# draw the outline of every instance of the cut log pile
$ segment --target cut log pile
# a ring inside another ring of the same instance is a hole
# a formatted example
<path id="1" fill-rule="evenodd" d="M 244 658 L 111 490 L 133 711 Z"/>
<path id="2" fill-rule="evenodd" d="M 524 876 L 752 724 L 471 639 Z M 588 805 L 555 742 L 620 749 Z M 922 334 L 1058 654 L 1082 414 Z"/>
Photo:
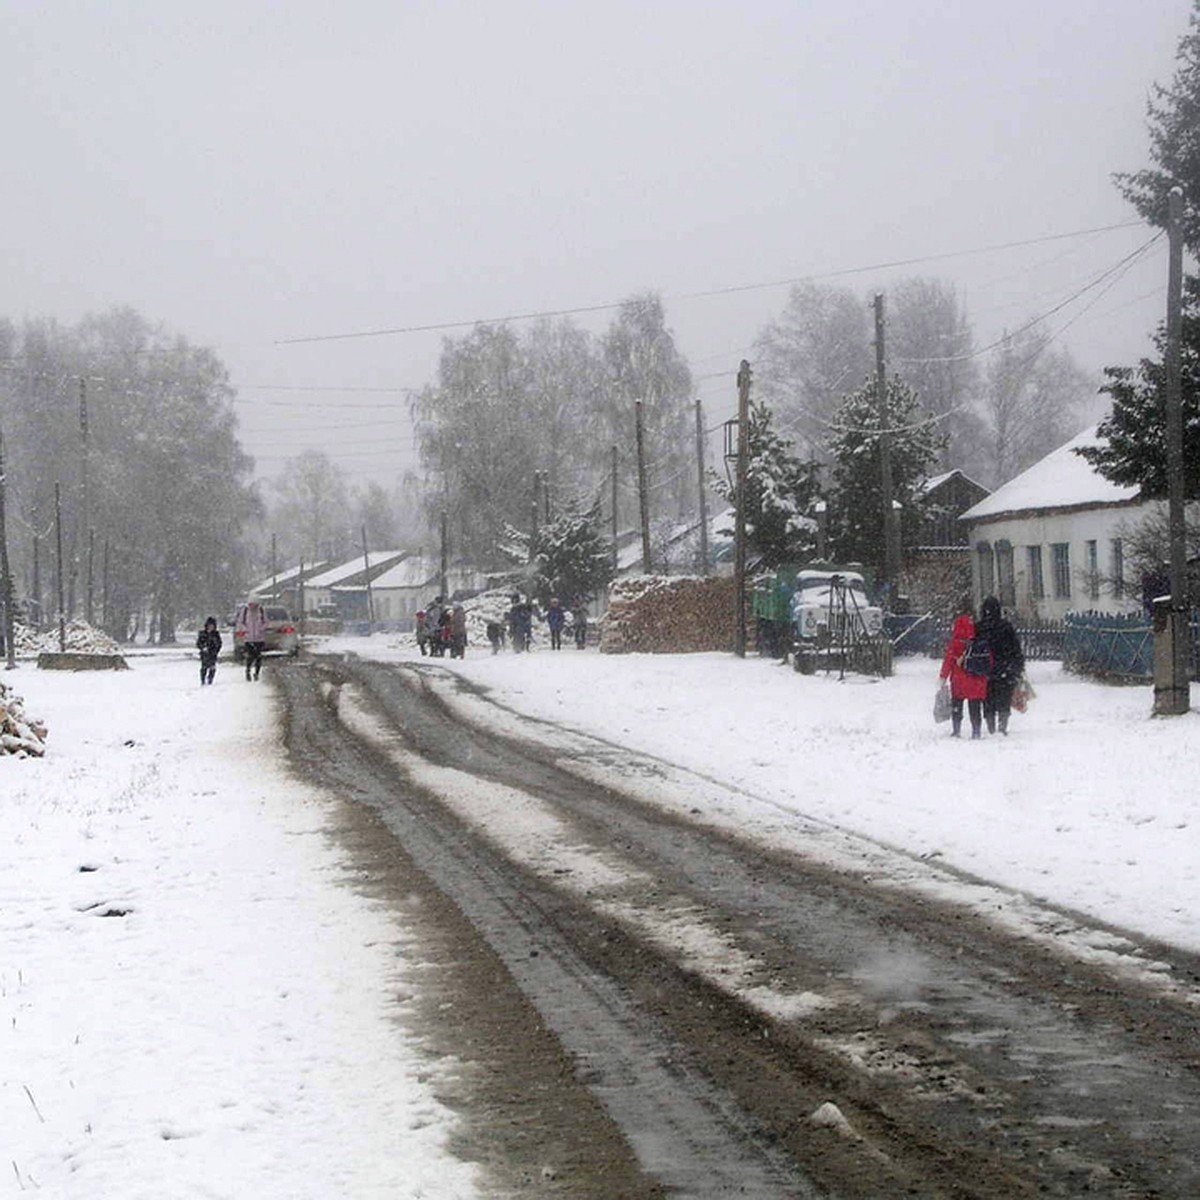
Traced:
<path id="1" fill-rule="evenodd" d="M 33 756 L 38 758 L 44 754 L 47 730 L 43 721 L 28 716 L 25 711 L 24 702 L 7 684 L 0 682 L 0 753 L 22 758 Z"/>
<path id="2" fill-rule="evenodd" d="M 120 654 L 119 646 L 111 637 L 80 619 L 74 619 L 66 625 L 66 650 L 74 652 L 96 654 Z M 22 656 L 32 656 L 42 652 L 55 652 L 60 650 L 58 629 L 38 631 L 18 623 L 14 629 L 14 645 L 17 653 Z"/>
<path id="3" fill-rule="evenodd" d="M 736 606 L 735 580 L 731 577 L 636 576 L 618 580 L 611 585 L 608 611 L 601 623 L 600 651 L 606 653 L 678 653 L 712 651 L 732 652 L 735 647 Z"/>

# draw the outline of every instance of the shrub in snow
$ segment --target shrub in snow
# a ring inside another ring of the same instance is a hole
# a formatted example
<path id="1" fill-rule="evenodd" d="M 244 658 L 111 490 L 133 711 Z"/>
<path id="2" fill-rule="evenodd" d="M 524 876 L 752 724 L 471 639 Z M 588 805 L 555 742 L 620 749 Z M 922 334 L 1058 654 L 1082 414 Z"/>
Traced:
<path id="1" fill-rule="evenodd" d="M 8 685 L 0 681 L 0 753 L 13 755 L 17 757 L 43 756 L 47 731 L 44 721 L 26 716 L 23 699 L 14 693 Z"/>

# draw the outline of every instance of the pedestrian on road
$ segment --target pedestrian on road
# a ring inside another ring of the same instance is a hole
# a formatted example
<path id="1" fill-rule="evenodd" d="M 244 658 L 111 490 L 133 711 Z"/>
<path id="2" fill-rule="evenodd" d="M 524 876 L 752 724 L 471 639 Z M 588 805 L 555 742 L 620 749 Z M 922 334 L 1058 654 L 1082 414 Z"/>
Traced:
<path id="1" fill-rule="evenodd" d="M 960 598 L 940 673 L 941 680 L 950 680 L 952 730 L 950 736 L 958 738 L 961 733 L 964 700 L 967 704 L 973 739 L 980 739 L 982 724 L 982 706 L 987 694 L 988 674 L 969 670 L 967 660 L 976 636 L 972 593 L 966 592 Z"/>
<path id="2" fill-rule="evenodd" d="M 450 611 L 450 646 L 452 658 L 464 658 L 468 639 L 465 607 L 460 603 L 456 603 Z"/>
<path id="3" fill-rule="evenodd" d="M 211 685 L 214 681 L 216 666 L 222 645 L 222 640 L 215 617 L 209 616 L 205 621 L 203 629 L 199 631 L 196 644 L 200 655 L 200 681 L 202 686 L 206 684 Z"/>
<path id="4" fill-rule="evenodd" d="M 414 623 L 416 640 L 421 656 L 426 656 L 429 639 L 429 634 L 426 619 L 426 614 L 425 610 L 418 610 L 415 615 Z"/>
<path id="5" fill-rule="evenodd" d="M 562 631 L 565 624 L 566 614 L 557 597 L 551 597 L 546 614 L 546 621 L 549 629 L 551 650 L 560 650 L 562 643 Z"/>
<path id="6" fill-rule="evenodd" d="M 238 612 L 236 621 L 235 638 L 240 635 L 242 640 L 246 681 L 257 680 L 260 674 L 266 634 L 266 622 L 265 613 L 258 599 L 252 598 Z"/>
<path id="7" fill-rule="evenodd" d="M 574 638 L 576 648 L 581 650 L 586 648 L 588 623 L 588 612 L 586 604 L 582 598 L 577 598 L 572 611 L 572 615 Z"/>
<path id="8" fill-rule="evenodd" d="M 982 601 L 980 619 L 976 627 L 976 639 L 985 640 L 992 656 L 992 668 L 989 677 L 983 712 L 989 734 L 995 733 L 998 725 L 1001 734 L 1007 736 L 1013 691 L 1024 673 L 1025 661 L 1019 638 L 1012 624 L 1003 617 L 1000 602 L 995 596 L 989 596 Z"/>

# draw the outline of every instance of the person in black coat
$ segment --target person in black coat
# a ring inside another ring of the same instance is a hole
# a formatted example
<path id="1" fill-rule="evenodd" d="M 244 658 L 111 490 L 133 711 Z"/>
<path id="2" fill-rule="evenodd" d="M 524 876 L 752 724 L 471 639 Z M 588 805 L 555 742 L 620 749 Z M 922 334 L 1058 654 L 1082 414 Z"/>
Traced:
<path id="1" fill-rule="evenodd" d="M 1012 694 L 1024 671 L 1025 662 L 1019 639 L 1012 624 L 1002 616 L 1000 603 L 996 597 L 990 596 L 984 599 L 976 629 L 976 640 L 985 639 L 992 653 L 992 662 L 984 705 L 984 716 L 989 733 L 995 733 L 998 724 L 1000 733 L 1006 736 L 1011 707 Z"/>
<path id="2" fill-rule="evenodd" d="M 196 645 L 200 653 L 200 677 L 201 685 L 212 684 L 214 680 L 216 665 L 222 646 L 222 640 L 215 617 L 207 617 L 204 627 L 198 634 Z"/>

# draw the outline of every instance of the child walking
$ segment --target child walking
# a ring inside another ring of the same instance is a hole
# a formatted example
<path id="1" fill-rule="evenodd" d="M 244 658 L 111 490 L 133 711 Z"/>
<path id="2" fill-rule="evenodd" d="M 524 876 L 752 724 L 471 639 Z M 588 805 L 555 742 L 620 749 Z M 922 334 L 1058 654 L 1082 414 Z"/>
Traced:
<path id="1" fill-rule="evenodd" d="M 213 684 L 216 666 L 222 645 L 222 641 L 215 616 L 206 618 L 203 629 L 199 632 L 196 644 L 200 654 L 200 685 Z"/>

